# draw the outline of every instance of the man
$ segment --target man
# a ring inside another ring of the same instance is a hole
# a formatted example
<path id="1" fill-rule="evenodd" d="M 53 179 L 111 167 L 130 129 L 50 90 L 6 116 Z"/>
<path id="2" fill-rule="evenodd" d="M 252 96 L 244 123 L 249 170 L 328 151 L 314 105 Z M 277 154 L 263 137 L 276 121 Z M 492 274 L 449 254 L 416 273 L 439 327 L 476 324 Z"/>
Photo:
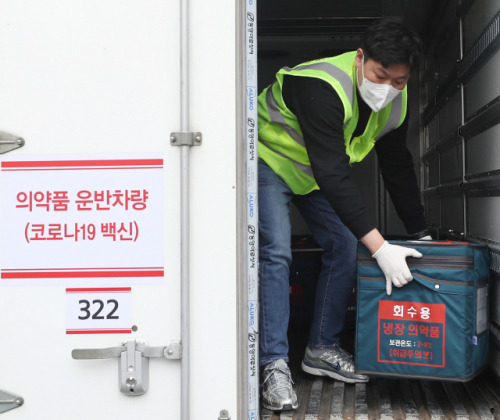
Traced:
<path id="1" fill-rule="evenodd" d="M 408 232 L 418 238 L 426 236 L 424 214 L 411 156 L 405 144 L 408 122 L 406 85 L 418 56 L 419 40 L 414 34 L 398 23 L 380 21 L 368 29 L 358 50 L 337 56 L 305 63 L 294 68 L 283 68 L 276 74 L 276 81 L 259 95 L 259 222 L 260 246 L 259 259 L 260 293 L 260 364 L 262 368 L 263 406 L 271 410 L 293 409 L 298 406 L 288 367 L 289 269 L 291 261 L 291 230 L 289 216 L 290 202 L 294 203 L 308 224 L 315 239 L 324 250 L 321 271 L 318 279 L 313 319 L 308 344 L 301 368 L 311 374 L 325 376 L 351 383 L 368 381 L 368 377 L 355 372 L 352 357 L 339 346 L 339 336 L 343 328 L 345 315 L 355 280 L 357 240 L 359 240 L 370 250 L 386 277 L 387 293 L 391 293 L 392 285 L 400 287 L 412 279 L 405 257 L 422 257 L 416 250 L 389 244 L 375 227 L 349 174 L 350 165 L 361 160 L 375 147 L 384 181 L 398 213 Z"/>

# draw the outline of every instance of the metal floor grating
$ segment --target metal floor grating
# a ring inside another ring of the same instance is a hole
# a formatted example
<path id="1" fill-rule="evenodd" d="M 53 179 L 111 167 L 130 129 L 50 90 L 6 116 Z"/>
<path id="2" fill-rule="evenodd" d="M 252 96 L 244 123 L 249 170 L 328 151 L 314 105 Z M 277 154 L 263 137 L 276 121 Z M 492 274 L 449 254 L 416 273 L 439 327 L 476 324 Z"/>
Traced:
<path id="1" fill-rule="evenodd" d="M 391 420 L 407 419 L 446 420 L 450 419 L 467 420 L 500 420 L 500 382 L 484 373 L 468 383 L 372 378 L 368 383 L 348 384 L 328 378 L 321 378 L 299 372 L 294 376 L 299 405 L 297 410 L 291 411 L 273 412 L 265 409 L 261 410 L 261 420 L 328 420 L 353 419 L 365 420 L 380 419 Z"/>
<path id="2" fill-rule="evenodd" d="M 289 330 L 290 355 L 289 365 L 297 394 L 299 406 L 296 410 L 290 411 L 274 412 L 261 408 L 260 413 L 260 420 L 394 420 L 412 419 L 433 420 L 500 420 L 500 378 L 487 370 L 468 382 L 458 382 L 392 378 L 371 377 L 369 383 L 349 384 L 324 377 L 316 377 L 302 371 L 301 364 L 307 342 L 308 330 L 296 328 Z M 341 338 L 342 347 L 354 355 L 354 329 L 346 329 Z"/>

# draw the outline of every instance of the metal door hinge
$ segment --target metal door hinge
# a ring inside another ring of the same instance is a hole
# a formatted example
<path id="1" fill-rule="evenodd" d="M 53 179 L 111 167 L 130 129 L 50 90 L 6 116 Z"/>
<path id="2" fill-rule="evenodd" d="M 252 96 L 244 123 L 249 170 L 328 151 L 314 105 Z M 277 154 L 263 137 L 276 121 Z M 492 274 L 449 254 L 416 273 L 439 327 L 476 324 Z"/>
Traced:
<path id="1" fill-rule="evenodd" d="M 181 345 L 179 341 L 173 341 L 168 346 L 162 347 L 153 347 L 147 346 L 147 343 L 141 340 L 130 340 L 122 343 L 121 347 L 116 347 L 96 349 L 74 349 L 72 352 L 73 359 L 81 360 L 86 359 L 96 359 L 119 358 L 119 387 L 121 392 L 127 395 L 135 396 L 144 394 L 148 390 L 149 382 L 149 358 L 154 358 L 178 359 L 182 358 Z"/>
<path id="2" fill-rule="evenodd" d="M 0 154 L 6 153 L 21 147 L 25 145 L 25 140 L 18 136 L 4 131 L 0 131 Z"/>
<path id="3" fill-rule="evenodd" d="M 202 136 L 201 132 L 172 132 L 170 135 L 170 142 L 172 146 L 200 146 L 202 142 Z"/>
<path id="4" fill-rule="evenodd" d="M 24 399 L 21 397 L 7 392 L 2 390 L 0 390 L 0 413 L 3 413 L 21 406 L 24 404 Z"/>

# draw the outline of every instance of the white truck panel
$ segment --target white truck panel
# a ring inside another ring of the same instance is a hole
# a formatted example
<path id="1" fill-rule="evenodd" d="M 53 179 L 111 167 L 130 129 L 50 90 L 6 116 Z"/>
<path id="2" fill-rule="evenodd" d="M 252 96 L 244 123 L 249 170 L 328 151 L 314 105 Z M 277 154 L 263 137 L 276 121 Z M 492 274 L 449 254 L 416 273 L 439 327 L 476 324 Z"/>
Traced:
<path id="1" fill-rule="evenodd" d="M 162 153 L 164 161 L 165 204 L 165 277 L 161 284 L 132 285 L 132 316 L 138 331 L 128 334 L 66 335 L 66 295 L 64 286 L 40 286 L 2 287 L 0 297 L 3 344 L 0 353 L 0 389 L 23 396 L 25 404 L 7 413 L 10 419 L 107 419 L 127 416 L 154 420 L 180 418 L 181 361 L 150 359 L 149 389 L 143 396 L 129 397 L 118 392 L 118 360 L 72 360 L 71 349 L 115 347 L 125 340 L 135 338 L 147 340 L 151 346 L 164 346 L 180 338 L 180 149 L 169 144 L 170 133 L 180 129 L 180 2 L 154 0 L 64 1 L 7 0 L 0 3 L 0 53 L 3 58 L 0 73 L 0 129 L 22 136 L 27 144 L 8 156 L 40 155 L 63 156 L 77 154 Z M 236 414 L 236 286 L 235 231 L 236 227 L 235 132 L 235 4 L 225 4 L 214 17 L 213 4 L 192 0 L 191 5 L 191 67 L 190 76 L 191 130 L 203 132 L 203 146 L 191 148 L 191 381 L 190 404 L 191 418 L 217 418 L 222 408 Z M 129 285 L 128 279 L 118 285 Z"/>
<path id="2" fill-rule="evenodd" d="M 197 0 L 191 2 L 190 15 L 191 36 L 190 41 L 190 66 L 192 75 L 190 89 L 190 123 L 192 131 L 201 131 L 203 135 L 203 145 L 191 148 L 191 323 L 192 327 L 191 342 L 192 419 L 217 418 L 221 409 L 228 410 L 233 419 L 237 418 L 236 411 L 236 344 L 237 320 L 236 295 L 236 179 L 235 74 L 236 57 L 235 30 L 235 2 L 225 2 L 218 7 L 212 2 Z"/>

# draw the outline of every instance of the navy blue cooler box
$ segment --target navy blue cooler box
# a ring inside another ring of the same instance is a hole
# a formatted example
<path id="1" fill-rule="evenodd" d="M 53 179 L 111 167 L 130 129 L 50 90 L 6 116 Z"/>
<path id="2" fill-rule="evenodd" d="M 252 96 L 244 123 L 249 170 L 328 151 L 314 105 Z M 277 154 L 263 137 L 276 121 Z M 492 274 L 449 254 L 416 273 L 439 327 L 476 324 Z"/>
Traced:
<path id="1" fill-rule="evenodd" d="M 488 330 L 488 304 L 489 254 L 487 245 L 464 242 L 442 241 L 390 241 L 390 243 L 416 249 L 424 256 L 419 259 L 410 257 L 406 259 L 414 279 L 402 288 L 393 287 L 391 296 L 387 296 L 385 276 L 368 250 L 361 243 L 358 249 L 357 305 L 355 359 L 357 372 L 375 376 L 417 378 L 456 381 L 468 381 L 478 374 L 487 364 L 489 343 Z"/>

